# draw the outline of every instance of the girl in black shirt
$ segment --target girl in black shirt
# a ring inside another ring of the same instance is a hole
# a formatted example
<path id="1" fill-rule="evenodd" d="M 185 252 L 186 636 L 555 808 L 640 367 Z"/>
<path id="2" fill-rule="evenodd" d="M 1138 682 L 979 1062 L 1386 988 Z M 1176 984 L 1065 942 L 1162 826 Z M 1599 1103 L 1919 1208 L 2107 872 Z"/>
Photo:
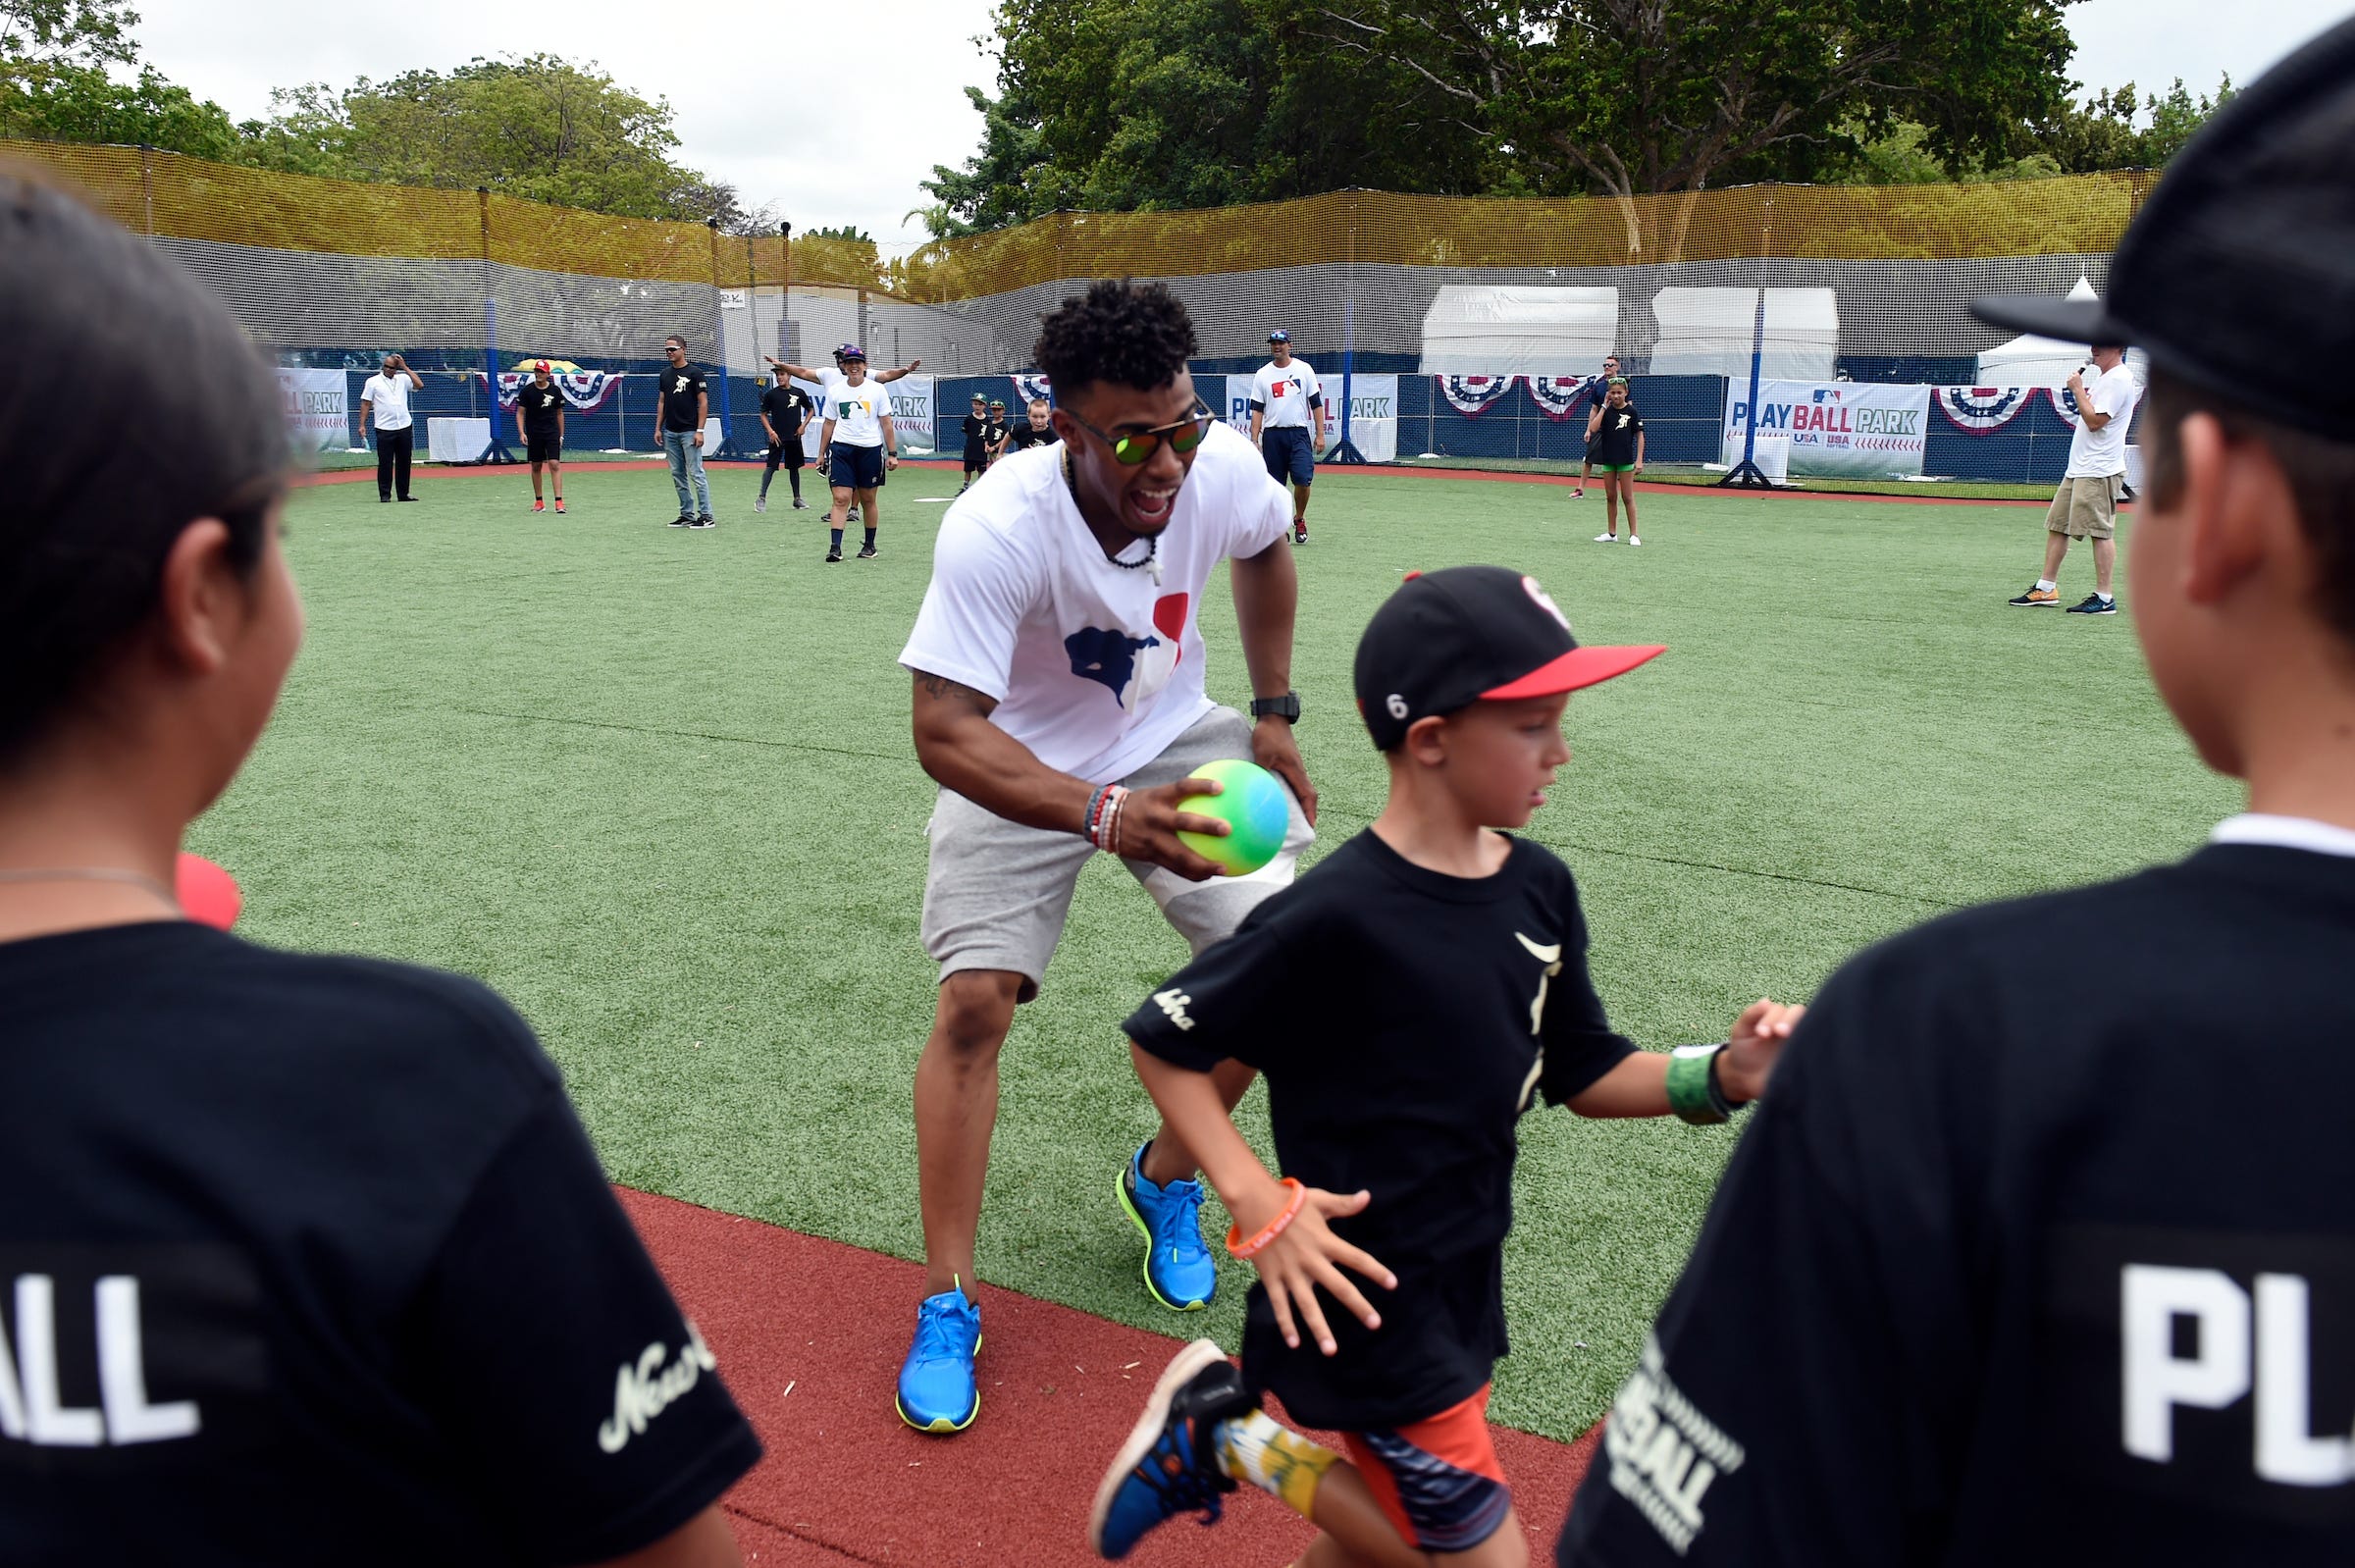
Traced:
<path id="1" fill-rule="evenodd" d="M 265 949 L 185 919 L 173 881 L 184 829 L 227 789 L 262 731 L 301 640 L 303 613 L 280 544 L 288 452 L 273 374 L 220 304 L 146 243 L 29 176 L 0 174 L 0 338 L 46 365 L 39 404 L 0 390 L 0 464 L 17 490 L 0 523 L 0 1239 L 19 1304 L 0 1338 L 46 1370 L 39 1405 L 0 1399 L 0 1561 L 16 1567 L 134 1561 L 250 1565 L 371 1564 L 594 1563 L 720 1568 L 740 1558 L 715 1500 L 760 1450 L 613 1197 L 550 1063 L 519 1017 L 477 982 L 401 965 Z M 83 406 L 135 380 L 153 389 L 143 451 L 125 461 L 103 424 L 54 421 L 50 399 Z M 182 374 L 147 376 L 156 342 L 177 346 Z"/>
<path id="2" fill-rule="evenodd" d="M 1606 532 L 1596 542 L 1616 543 L 1618 506 L 1625 504 L 1629 545 L 1640 546 L 1636 520 L 1635 477 L 1642 472 L 1645 443 L 1643 418 L 1631 402 L 1627 381 L 1619 379 L 1611 381 L 1603 403 L 1591 412 L 1588 428 L 1591 461 L 1600 476 L 1606 501 Z"/>

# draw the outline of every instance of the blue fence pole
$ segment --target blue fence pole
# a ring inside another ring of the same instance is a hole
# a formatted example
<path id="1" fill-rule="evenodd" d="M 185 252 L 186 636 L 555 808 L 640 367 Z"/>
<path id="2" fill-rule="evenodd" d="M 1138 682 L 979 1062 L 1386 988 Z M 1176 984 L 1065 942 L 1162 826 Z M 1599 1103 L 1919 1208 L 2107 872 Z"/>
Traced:
<path id="1" fill-rule="evenodd" d="M 1753 342 L 1748 402 L 1745 411 L 1745 439 L 1743 459 L 1719 483 L 1719 487 L 1775 488 L 1774 484 L 1754 463 L 1754 445 L 1761 372 L 1766 290 L 1759 287 L 1753 322 Z"/>

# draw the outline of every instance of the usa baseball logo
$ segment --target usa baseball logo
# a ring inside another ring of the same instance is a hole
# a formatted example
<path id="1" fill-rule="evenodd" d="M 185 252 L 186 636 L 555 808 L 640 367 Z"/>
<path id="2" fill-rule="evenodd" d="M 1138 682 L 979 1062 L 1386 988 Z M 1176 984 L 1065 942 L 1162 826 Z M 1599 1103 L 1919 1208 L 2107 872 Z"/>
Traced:
<path id="1" fill-rule="evenodd" d="M 1940 387 L 1933 389 L 1933 401 L 1951 424 L 1968 433 L 1987 434 L 2007 426 L 2026 408 L 2034 391 L 2029 388 Z"/>
<path id="2" fill-rule="evenodd" d="M 1466 418 L 1476 418 L 1499 401 L 1510 390 L 1516 378 L 1480 375 L 1456 376 L 1435 376 L 1446 402 Z"/>
<path id="3" fill-rule="evenodd" d="M 1582 405 L 1588 396 L 1589 382 L 1583 377 L 1531 376 L 1526 378 L 1533 398 L 1547 418 L 1556 421 L 1566 421 L 1583 412 Z"/>

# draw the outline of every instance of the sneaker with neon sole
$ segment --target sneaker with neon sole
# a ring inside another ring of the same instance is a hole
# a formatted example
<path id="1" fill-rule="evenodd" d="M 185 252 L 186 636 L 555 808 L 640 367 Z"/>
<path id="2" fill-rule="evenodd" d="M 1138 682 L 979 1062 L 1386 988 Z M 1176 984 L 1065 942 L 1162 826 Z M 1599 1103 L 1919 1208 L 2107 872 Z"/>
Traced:
<path id="1" fill-rule="evenodd" d="M 1144 1411 L 1099 1485 L 1090 1513 L 1089 1542 L 1109 1561 L 1125 1557 L 1147 1533 L 1181 1513 L 1200 1511 L 1204 1526 L 1215 1524 L 1223 1515 L 1222 1494 L 1236 1489 L 1218 1462 L 1215 1434 L 1221 1422 L 1249 1413 L 1256 1403 L 1245 1389 L 1239 1371 L 1211 1340 L 1199 1339 L 1183 1347 L 1160 1377 Z"/>
<path id="2" fill-rule="evenodd" d="M 2037 588 L 2032 586 L 2029 590 L 2008 601 L 2014 607 L 2053 607 L 2059 604 L 2058 591 Z"/>
<path id="3" fill-rule="evenodd" d="M 1205 1192 L 1199 1178 L 1157 1185 L 1141 1175 L 1141 1160 L 1150 1144 L 1140 1146 L 1123 1171 L 1117 1189 L 1124 1209 L 1147 1241 L 1142 1273 L 1148 1290 L 1163 1306 L 1181 1311 L 1201 1310 L 1214 1297 L 1217 1280 L 1216 1259 L 1203 1241 L 1199 1216 Z"/>
<path id="4" fill-rule="evenodd" d="M 903 1422 L 923 1433 L 947 1434 L 965 1431 L 978 1415 L 979 1396 L 973 1364 L 981 1339 L 978 1306 L 964 1293 L 961 1282 L 946 1291 L 919 1302 L 917 1328 L 898 1380 L 894 1405 Z"/>

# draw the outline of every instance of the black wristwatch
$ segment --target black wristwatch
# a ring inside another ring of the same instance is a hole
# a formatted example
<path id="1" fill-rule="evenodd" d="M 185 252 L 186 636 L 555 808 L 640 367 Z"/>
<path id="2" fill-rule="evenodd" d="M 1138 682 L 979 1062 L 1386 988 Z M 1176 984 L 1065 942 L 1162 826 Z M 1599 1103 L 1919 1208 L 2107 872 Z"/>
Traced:
<path id="1" fill-rule="evenodd" d="M 1301 705 L 1296 693 L 1287 693 L 1280 698 L 1268 699 L 1254 699 L 1249 706 L 1249 712 L 1254 719 L 1275 716 L 1296 724 L 1301 713 Z"/>

